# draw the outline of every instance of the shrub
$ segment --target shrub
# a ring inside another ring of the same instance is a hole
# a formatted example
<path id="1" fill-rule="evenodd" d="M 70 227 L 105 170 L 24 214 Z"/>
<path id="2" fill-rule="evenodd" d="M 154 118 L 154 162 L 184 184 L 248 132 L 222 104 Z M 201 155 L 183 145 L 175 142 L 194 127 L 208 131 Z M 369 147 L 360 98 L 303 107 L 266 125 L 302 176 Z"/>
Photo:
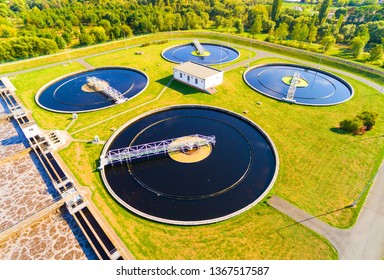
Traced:
<path id="1" fill-rule="evenodd" d="M 356 134 L 364 134 L 366 130 L 367 131 L 372 129 L 376 122 L 376 121 L 378 114 L 374 112 L 371 112 L 365 111 L 363 112 L 358 114 L 355 118 L 351 119 L 346 119 L 340 122 L 340 128 L 348 132 L 350 132 Z"/>
<path id="2" fill-rule="evenodd" d="M 378 114 L 375 112 L 371 112 L 365 111 L 357 115 L 357 119 L 358 118 L 363 122 L 363 126 L 364 124 L 366 130 L 371 130 L 373 127 L 375 125 Z"/>
<path id="3" fill-rule="evenodd" d="M 357 134 L 361 131 L 360 130 L 363 126 L 363 121 L 360 119 L 356 117 L 352 119 L 346 119 L 340 122 L 340 128 L 341 128 L 346 131 L 349 132 Z"/>

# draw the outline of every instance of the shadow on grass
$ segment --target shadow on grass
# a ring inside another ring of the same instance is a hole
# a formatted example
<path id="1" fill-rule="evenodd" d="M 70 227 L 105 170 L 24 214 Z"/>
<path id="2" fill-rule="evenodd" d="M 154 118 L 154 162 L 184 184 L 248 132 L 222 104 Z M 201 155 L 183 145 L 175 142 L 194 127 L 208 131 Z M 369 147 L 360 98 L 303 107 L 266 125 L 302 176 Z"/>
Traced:
<path id="1" fill-rule="evenodd" d="M 346 209 L 348 209 L 354 207 L 354 204 L 351 204 L 344 207 L 334 210 L 323 213 L 315 216 L 311 216 L 310 218 L 304 219 L 288 225 L 277 229 L 276 231 L 283 239 L 284 237 L 281 233 L 280 235 L 280 231 L 297 225 L 302 224 L 313 219 L 316 219 L 320 217 L 332 214 L 336 212 L 342 211 Z"/>
<path id="2" fill-rule="evenodd" d="M 94 161 L 92 168 L 93 169 L 93 173 L 99 173 L 100 171 L 99 166 L 100 168 L 100 158 L 98 158 L 98 159 Z"/>
<path id="3" fill-rule="evenodd" d="M 190 86 L 184 84 L 175 80 L 169 85 L 169 88 L 175 91 L 179 92 L 184 95 L 194 94 L 199 93 L 203 93 L 203 92 L 197 89 Z M 155 81 L 160 84 L 166 86 L 168 83 L 173 77 L 174 76 L 170 75 L 166 77 L 158 80 Z"/>
<path id="4" fill-rule="evenodd" d="M 354 135 L 352 134 L 351 133 L 346 131 L 342 129 L 337 127 L 332 127 L 334 128 L 330 128 L 330 131 L 338 134 L 345 135 L 349 135 L 347 134 Z"/>

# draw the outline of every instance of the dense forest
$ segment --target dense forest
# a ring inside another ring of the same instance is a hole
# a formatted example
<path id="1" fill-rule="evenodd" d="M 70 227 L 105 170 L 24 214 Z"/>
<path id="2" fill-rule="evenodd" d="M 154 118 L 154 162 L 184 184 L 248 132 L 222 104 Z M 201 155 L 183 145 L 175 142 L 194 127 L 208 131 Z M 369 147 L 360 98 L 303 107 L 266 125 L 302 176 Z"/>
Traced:
<path id="1" fill-rule="evenodd" d="M 326 52 L 336 43 L 345 46 L 355 57 L 359 57 L 364 51 L 370 55 L 365 60 L 379 60 L 383 57 L 384 19 L 384 6 L 375 0 L 327 0 L 317 3 L 313 0 L 314 5 L 301 5 L 285 7 L 280 0 L 87 0 L 0 0 L 0 62 L 10 61 L 54 53 L 62 49 L 95 44 L 117 39 L 126 38 L 134 35 L 164 31 L 199 29 L 221 29 L 253 37 L 265 33 L 265 40 L 280 43 L 289 41 L 300 44 L 296 47 L 309 46 L 316 43 L 322 45 L 322 51 Z"/>

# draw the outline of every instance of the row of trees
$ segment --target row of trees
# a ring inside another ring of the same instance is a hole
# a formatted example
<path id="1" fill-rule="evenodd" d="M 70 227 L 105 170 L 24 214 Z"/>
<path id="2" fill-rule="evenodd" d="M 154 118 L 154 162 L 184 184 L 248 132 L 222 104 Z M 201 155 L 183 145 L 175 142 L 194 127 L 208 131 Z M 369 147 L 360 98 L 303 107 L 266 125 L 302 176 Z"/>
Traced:
<path id="1" fill-rule="evenodd" d="M 344 7 L 350 1 L 342 0 L 335 1 L 340 8 L 336 10 L 333 16 L 329 17 L 331 0 L 324 0 L 318 7 L 318 11 L 294 9 L 283 9 L 282 0 L 266 0 L 262 1 L 250 0 L 114 0 L 107 1 L 101 0 L 0 0 L 0 61 L 8 61 L 37 55 L 33 52 L 29 54 L 24 52 L 20 55 L 16 52 L 9 52 L 7 46 L 15 44 L 15 38 L 22 38 L 27 42 L 38 41 L 37 38 L 50 40 L 60 49 L 77 45 L 88 45 L 131 36 L 133 34 L 139 34 L 163 31 L 197 29 L 205 29 L 213 27 L 220 27 L 226 29 L 235 28 L 239 34 L 248 30 L 252 36 L 263 33 L 269 34 L 268 39 L 278 41 L 289 39 L 294 41 L 311 43 L 316 42 L 323 43 L 325 51 L 331 47 L 335 42 L 349 45 L 355 56 L 359 56 L 364 48 L 373 49 L 378 53 L 383 50 L 378 45 L 382 45 L 382 39 L 384 35 L 384 7 L 376 5 Z M 362 3 L 366 4 L 376 0 L 367 0 Z M 381 55 L 373 55 L 372 59 Z"/>

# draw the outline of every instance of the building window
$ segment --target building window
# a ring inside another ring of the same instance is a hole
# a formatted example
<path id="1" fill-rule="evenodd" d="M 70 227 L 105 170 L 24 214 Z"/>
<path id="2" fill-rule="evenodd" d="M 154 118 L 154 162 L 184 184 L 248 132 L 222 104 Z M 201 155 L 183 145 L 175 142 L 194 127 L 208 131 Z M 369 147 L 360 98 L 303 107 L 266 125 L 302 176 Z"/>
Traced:
<path id="1" fill-rule="evenodd" d="M 190 80 L 190 76 L 188 74 L 187 79 L 188 83 Z"/>
<path id="2" fill-rule="evenodd" d="M 182 73 L 180 73 L 180 78 L 182 78 Z"/>
<path id="3" fill-rule="evenodd" d="M 195 78 L 195 84 L 198 84 L 198 80 L 199 79 Z"/>

